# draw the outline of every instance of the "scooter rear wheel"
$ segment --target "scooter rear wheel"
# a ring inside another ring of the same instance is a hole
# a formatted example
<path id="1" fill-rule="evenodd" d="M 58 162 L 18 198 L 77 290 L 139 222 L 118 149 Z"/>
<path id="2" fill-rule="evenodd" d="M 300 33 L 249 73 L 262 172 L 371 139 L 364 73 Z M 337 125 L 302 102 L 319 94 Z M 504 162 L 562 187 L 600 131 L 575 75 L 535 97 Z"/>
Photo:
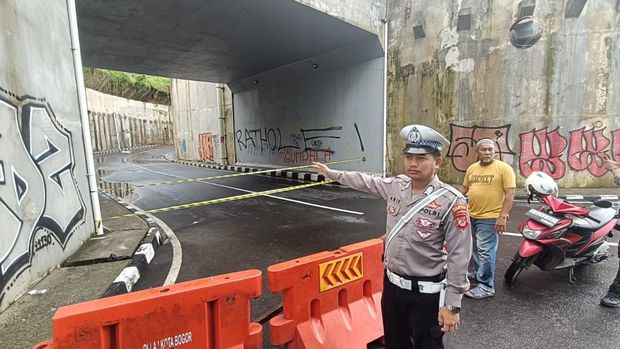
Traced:
<path id="1" fill-rule="evenodd" d="M 520 273 L 527 267 L 530 258 L 524 258 L 518 255 L 513 259 L 513 261 L 507 270 L 504 276 L 506 283 L 510 284 L 515 282 Z"/>

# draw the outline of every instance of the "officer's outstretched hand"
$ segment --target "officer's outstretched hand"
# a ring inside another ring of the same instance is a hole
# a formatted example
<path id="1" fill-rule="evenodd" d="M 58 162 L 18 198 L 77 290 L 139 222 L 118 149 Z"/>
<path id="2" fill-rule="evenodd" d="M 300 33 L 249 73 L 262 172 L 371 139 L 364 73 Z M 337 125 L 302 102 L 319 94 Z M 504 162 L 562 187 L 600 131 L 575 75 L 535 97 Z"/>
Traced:
<path id="1" fill-rule="evenodd" d="M 620 169 L 620 163 L 616 161 L 606 158 L 604 162 L 604 168 L 610 171 L 617 170 L 619 167 Z"/>
<path id="2" fill-rule="evenodd" d="M 448 333 L 455 332 L 458 328 L 460 324 L 460 317 L 458 313 L 456 314 L 449 310 L 443 305 L 439 310 L 438 319 L 438 323 L 442 326 L 441 331 Z"/>
<path id="3" fill-rule="evenodd" d="M 318 174 L 322 175 L 326 177 L 328 176 L 329 167 L 324 164 L 319 162 L 314 162 L 313 161 L 312 166 L 316 171 L 317 169 Z"/>

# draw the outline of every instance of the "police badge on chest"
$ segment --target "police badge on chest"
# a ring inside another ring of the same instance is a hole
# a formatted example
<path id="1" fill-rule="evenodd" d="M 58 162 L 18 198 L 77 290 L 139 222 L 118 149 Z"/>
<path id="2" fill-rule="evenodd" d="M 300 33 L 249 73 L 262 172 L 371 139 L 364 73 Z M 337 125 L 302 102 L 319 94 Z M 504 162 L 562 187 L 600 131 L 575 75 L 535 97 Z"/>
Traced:
<path id="1" fill-rule="evenodd" d="M 438 218 L 441 216 L 441 212 L 439 210 L 426 206 L 421 211 L 421 212 L 434 217 L 437 218 Z"/>

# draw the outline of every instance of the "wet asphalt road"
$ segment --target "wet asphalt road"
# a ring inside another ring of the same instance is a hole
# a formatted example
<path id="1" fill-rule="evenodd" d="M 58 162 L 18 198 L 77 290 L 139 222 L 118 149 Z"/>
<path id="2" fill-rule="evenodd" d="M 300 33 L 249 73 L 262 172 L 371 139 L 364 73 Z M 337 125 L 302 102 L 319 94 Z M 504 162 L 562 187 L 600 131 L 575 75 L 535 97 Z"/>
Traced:
<path id="1" fill-rule="evenodd" d="M 173 230 L 181 245 L 183 259 L 177 282 L 253 268 L 263 270 L 263 296 L 252 303 L 252 317 L 256 320 L 279 306 L 281 298 L 270 294 L 266 282 L 266 269 L 270 265 L 380 236 L 385 230 L 385 203 L 368 195 L 337 186 L 326 185 L 292 191 L 275 195 L 303 202 L 359 212 L 364 214 L 347 213 L 266 197 L 260 197 L 155 214 Z M 568 271 L 543 272 L 534 267 L 523 272 L 515 284 L 508 286 L 503 281 L 503 275 L 518 247 L 521 238 L 506 235 L 501 238 L 498 253 L 495 297 L 479 301 L 464 299 L 461 328 L 457 333 L 446 336 L 446 348 L 620 348 L 620 310 L 608 309 L 598 305 L 618 267 L 617 248 L 611 246 L 613 257 L 601 263 L 576 268 L 577 284 L 568 284 Z M 257 175 L 220 179 L 202 183 L 198 182 L 147 187 L 137 187 L 149 183 L 226 174 L 231 172 L 192 167 L 165 161 L 162 155 L 173 152 L 171 147 L 126 154 L 111 154 L 97 158 L 100 181 L 113 183 L 118 195 L 142 209 L 147 210 L 243 194 L 243 190 L 259 191 L 298 185 L 302 182 Z M 162 286 L 172 262 L 172 246 L 168 244 L 159 249 L 153 261 L 134 289 Z M 507 230 L 515 232 L 524 212 L 532 206 L 516 201 Z M 617 242 L 619 233 L 610 241 Z"/>

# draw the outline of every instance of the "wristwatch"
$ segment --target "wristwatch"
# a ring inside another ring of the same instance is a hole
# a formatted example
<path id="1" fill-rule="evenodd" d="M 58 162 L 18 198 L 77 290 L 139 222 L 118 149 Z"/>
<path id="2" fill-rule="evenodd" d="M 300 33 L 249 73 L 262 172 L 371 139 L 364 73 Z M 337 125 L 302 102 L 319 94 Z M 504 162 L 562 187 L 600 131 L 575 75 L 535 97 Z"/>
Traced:
<path id="1" fill-rule="evenodd" d="M 456 314 L 460 313 L 461 309 L 460 307 L 449 305 L 445 305 L 446 309 L 450 311 L 455 314 Z"/>

